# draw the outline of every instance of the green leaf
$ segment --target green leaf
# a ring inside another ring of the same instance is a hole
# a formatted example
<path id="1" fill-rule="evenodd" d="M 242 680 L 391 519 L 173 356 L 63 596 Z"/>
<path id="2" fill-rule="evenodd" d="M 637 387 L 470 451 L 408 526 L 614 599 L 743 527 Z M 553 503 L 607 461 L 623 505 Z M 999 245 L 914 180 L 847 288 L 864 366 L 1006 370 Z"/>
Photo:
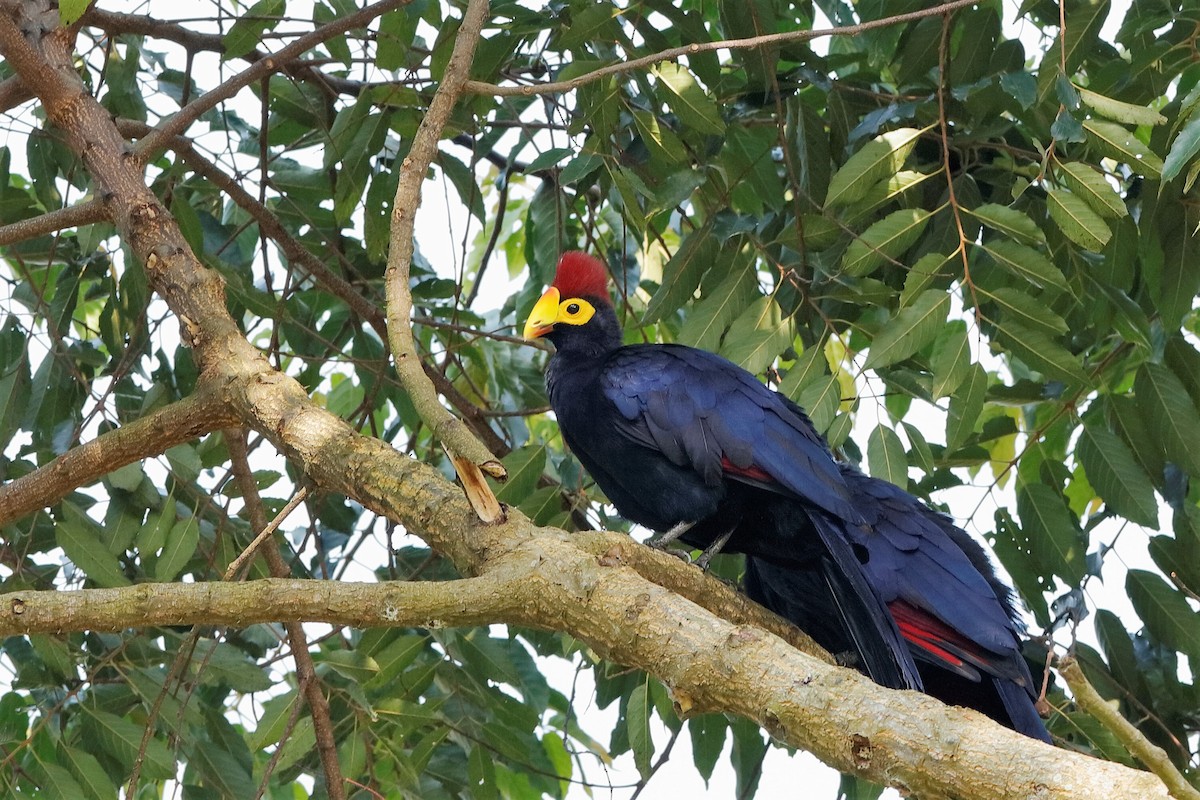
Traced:
<path id="1" fill-rule="evenodd" d="M 91 0 L 59 0 L 59 10 L 60 22 L 64 27 L 68 27 L 80 18 L 87 9 Z"/>
<path id="2" fill-rule="evenodd" d="M 102 540 L 100 527 L 82 510 L 68 499 L 61 503 L 62 517 L 55 526 L 55 540 L 70 560 L 101 587 L 113 587 L 126 586 L 130 583 L 116 557 L 106 549 Z"/>
<path id="3" fill-rule="evenodd" d="M 694 765 L 707 785 L 713 773 L 714 768 L 722 753 L 727 736 L 729 726 L 724 716 L 720 714 L 709 713 L 690 718 L 687 723 L 691 740 Z"/>
<path id="4" fill-rule="evenodd" d="M 636 767 L 643 778 L 650 777 L 651 761 L 654 750 L 650 729 L 651 705 L 648 688 L 648 676 L 634 688 L 629 697 L 626 719 L 629 743 L 633 753 Z"/>
<path id="5" fill-rule="evenodd" d="M 1160 178 L 1163 167 L 1163 161 L 1132 133 L 1116 123 L 1093 119 L 1083 121 L 1083 126 L 1090 136 L 1089 140 L 1102 154 L 1124 163 L 1149 178 Z"/>
<path id="6" fill-rule="evenodd" d="M 797 399 L 797 403 L 805 410 L 818 431 L 825 432 L 833 421 L 839 406 L 842 400 L 840 384 L 836 378 L 831 376 L 818 379 L 806 386 Z"/>
<path id="7" fill-rule="evenodd" d="M 1080 364 L 1079 359 L 1040 330 L 1034 329 L 1012 320 L 1005 320 L 998 324 L 998 341 L 993 343 L 993 350 L 999 345 L 1004 346 L 1029 366 L 1049 377 L 1058 379 L 1069 383 L 1087 386 L 1091 384 L 1091 380 Z"/>
<path id="8" fill-rule="evenodd" d="M 1151 429 L 1157 436 L 1158 449 L 1171 461 L 1187 470 L 1193 476 L 1200 476 L 1200 416 L 1180 379 L 1165 366 L 1146 362 L 1139 369 L 1134 382 L 1136 401 Z"/>
<path id="9" fill-rule="evenodd" d="M 1166 123 L 1167 118 L 1154 109 L 1149 107 L 1131 104 L 1116 100 L 1083 88 L 1076 86 L 1077 91 L 1083 103 L 1091 108 L 1100 115 L 1119 122 L 1137 126 L 1154 126 Z"/>
<path id="10" fill-rule="evenodd" d="M 1087 164 L 1080 162 L 1059 162 L 1059 174 L 1063 181 L 1072 192 L 1083 199 L 1093 211 L 1105 218 L 1120 218 L 1128 215 L 1128 211 L 1123 200 L 1103 174 Z"/>
<path id="11" fill-rule="evenodd" d="M 1162 170 L 1162 181 L 1167 182 L 1172 181 L 1200 150 L 1200 113 L 1194 112 L 1175 138 L 1164 162 Z"/>
<path id="12" fill-rule="evenodd" d="M 715 264 L 718 249 L 706 225 L 686 238 L 662 269 L 663 277 L 660 285 L 648 304 L 641 324 L 648 325 L 677 310 L 693 295 L 706 271 Z"/>
<path id="13" fill-rule="evenodd" d="M 143 727 L 129 720 L 104 711 L 85 706 L 90 719 L 95 744 L 127 768 L 131 767 L 140 752 L 143 736 Z M 165 743 L 160 739 L 152 737 L 148 742 L 142 762 L 143 777 L 152 780 L 164 780 L 174 775 L 174 760 Z"/>
<path id="14" fill-rule="evenodd" d="M 971 365 L 967 375 L 957 392 L 951 397 L 946 429 L 947 451 L 957 450 L 970 436 L 979 420 L 985 400 L 987 384 L 987 373 L 980 364 L 976 363 Z"/>
<path id="15" fill-rule="evenodd" d="M 818 343 L 805 349 L 797 358 L 795 362 L 788 370 L 779 385 L 779 392 L 795 400 L 798 392 L 809 386 L 812 382 L 821 377 L 829 374 L 828 365 L 823 349 Z"/>
<path id="16" fill-rule="evenodd" d="M 63 745 L 61 751 L 63 755 L 63 760 L 83 790 L 82 796 L 97 800 L 108 800 L 119 795 L 115 785 L 96 757 L 80 747 Z"/>
<path id="17" fill-rule="evenodd" d="M 502 461 L 508 473 L 508 479 L 496 493 L 496 498 L 502 502 L 518 505 L 537 488 L 537 484 L 544 471 L 546 462 L 546 449 L 544 444 L 530 444 L 510 452 Z"/>
<path id="18" fill-rule="evenodd" d="M 1187 654 L 1192 659 L 1200 658 L 1200 616 L 1191 607 L 1183 595 L 1155 573 L 1132 568 L 1127 574 L 1126 589 L 1133 607 L 1154 639 L 1173 649 Z"/>
<path id="19" fill-rule="evenodd" d="M 525 167 L 525 171 L 529 173 L 534 173 L 548 169 L 557 165 L 567 158 L 573 155 L 574 151 L 570 148 L 558 147 L 551 148 L 541 153 L 536 157 Z"/>
<path id="20" fill-rule="evenodd" d="M 765 371 L 784 349 L 790 346 L 792 339 L 792 321 L 781 319 L 781 309 L 772 297 L 760 296 L 732 323 L 719 353 L 751 373 L 757 374 Z"/>
<path id="21" fill-rule="evenodd" d="M 994 302 L 1003 314 L 1006 320 L 1011 320 L 1035 330 L 1039 330 L 1050 336 L 1065 334 L 1069 329 L 1065 320 L 1045 305 L 1044 301 L 1035 298 L 1020 289 L 1006 287 L 990 292 L 979 286 L 975 286 L 976 295 Z"/>
<path id="22" fill-rule="evenodd" d="M 716 351 L 720 346 L 722 336 L 730 325 L 750 304 L 758 292 L 753 259 L 741 258 L 741 268 L 734 270 L 698 304 L 689 313 L 680 331 L 678 340 L 682 343 L 705 350 Z"/>
<path id="23" fill-rule="evenodd" d="M 930 367 L 934 377 L 932 392 L 934 398 L 944 397 L 955 391 L 965 378 L 971 364 L 971 351 L 965 322 L 957 319 L 942 326 L 938 332 L 933 345 L 930 361 Z"/>
<path id="24" fill-rule="evenodd" d="M 261 42 L 263 34 L 269 29 L 273 29 L 284 12 L 286 5 L 285 0 L 261 0 L 252 6 L 236 21 L 225 36 L 223 42 L 223 58 L 227 60 L 242 56 L 250 52 Z"/>
<path id="25" fill-rule="evenodd" d="M 41 791 L 41 795 L 54 800 L 77 800 L 83 796 L 83 791 L 67 769 L 54 763 L 42 760 L 38 760 L 35 765 L 34 772 L 39 776 L 38 787 Z"/>
<path id="26" fill-rule="evenodd" d="M 883 425 L 877 425 L 868 438 L 867 454 L 870 473 L 873 477 L 888 481 L 904 489 L 908 489 L 908 466 L 906 453 L 902 442 L 893 430 Z"/>
<path id="27" fill-rule="evenodd" d="M 1040 252 L 1027 246 L 1003 240 L 992 240 L 979 246 L 998 264 L 1013 274 L 1026 280 L 1038 287 L 1066 290 L 1068 286 L 1063 273 Z"/>
<path id="28" fill-rule="evenodd" d="M 313 658 L 316 663 L 327 667 L 356 683 L 362 684 L 379 674 L 379 665 L 373 658 L 359 651 L 332 650 L 321 653 L 319 657 Z"/>
<path id="29" fill-rule="evenodd" d="M 826 208 L 849 205 L 862 198 L 878 183 L 897 173 L 912 151 L 922 131 L 917 129 L 903 128 L 884 133 L 874 139 L 849 158 L 831 178 L 826 199 Z"/>
<path id="30" fill-rule="evenodd" d="M 921 294 L 908 306 L 900 310 L 879 332 L 872 341 L 864 367 L 870 369 L 891 365 L 910 356 L 934 340 L 945 324 L 950 307 L 950 300 L 947 291 L 930 290 Z"/>
<path id="31" fill-rule="evenodd" d="M 917 209 L 901 209 L 874 223 L 850 244 L 843 258 L 842 269 L 846 274 L 856 277 L 864 277 L 886 262 L 897 259 L 912 246 L 924 231 L 930 215 L 928 211 Z"/>
<path id="32" fill-rule="evenodd" d="M 686 68 L 673 62 L 663 62 L 653 69 L 669 92 L 666 96 L 667 104 L 675 113 L 686 128 L 705 134 L 720 135 L 725 131 L 725 125 L 717 105 L 705 91 L 696 82 L 690 71 Z"/>
<path id="33" fill-rule="evenodd" d="M 1023 212 L 1003 205 L 988 203 L 973 209 L 965 209 L 968 214 L 975 217 L 992 229 L 1020 242 L 1033 245 L 1045 242 L 1045 235 L 1035 222 Z"/>
<path id="34" fill-rule="evenodd" d="M 186 515 L 174 523 L 167 535 L 162 552 L 154 566 L 153 572 L 155 580 L 162 582 L 172 581 L 183 569 L 194 554 L 199 542 L 199 519 L 192 515 Z"/>
<path id="35" fill-rule="evenodd" d="M 1069 239 L 1082 247 L 1097 252 L 1102 249 L 1112 236 L 1112 231 L 1098 213 L 1093 210 L 1084 199 L 1064 190 L 1050 189 L 1047 193 L 1047 206 L 1051 217 Z"/>
<path id="36" fill-rule="evenodd" d="M 1153 486 L 1149 478 L 1136 461 L 1132 453 L 1122 440 L 1109 430 L 1096 424 L 1085 423 L 1077 448 L 1077 455 L 1087 475 L 1088 480 L 1113 511 L 1136 523 L 1148 526 L 1156 526 L 1158 521 L 1158 508 Z"/>
<path id="37" fill-rule="evenodd" d="M 1044 569 L 1062 578 L 1070 586 L 1077 585 L 1086 572 L 1085 546 L 1086 541 L 1072 517 L 1061 493 L 1052 487 L 1044 484 L 1029 484 L 1018 488 L 1017 505 L 1022 527 L 1026 529 L 1033 556 Z"/>
<path id="38" fill-rule="evenodd" d="M 189 766 L 198 770 L 204 777 L 205 785 L 217 791 L 223 797 L 252 797 L 256 794 L 257 786 L 246 766 L 224 748 L 204 739 L 191 741 L 187 748 Z"/>

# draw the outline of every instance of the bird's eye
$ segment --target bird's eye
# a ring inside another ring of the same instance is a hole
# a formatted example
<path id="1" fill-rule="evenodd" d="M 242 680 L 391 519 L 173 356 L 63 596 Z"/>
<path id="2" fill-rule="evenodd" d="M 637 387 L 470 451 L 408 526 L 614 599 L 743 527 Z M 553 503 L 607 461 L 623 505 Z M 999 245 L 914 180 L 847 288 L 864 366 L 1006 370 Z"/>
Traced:
<path id="1" fill-rule="evenodd" d="M 576 303 L 570 303 L 566 308 L 567 313 L 573 315 L 579 313 L 581 307 Z"/>

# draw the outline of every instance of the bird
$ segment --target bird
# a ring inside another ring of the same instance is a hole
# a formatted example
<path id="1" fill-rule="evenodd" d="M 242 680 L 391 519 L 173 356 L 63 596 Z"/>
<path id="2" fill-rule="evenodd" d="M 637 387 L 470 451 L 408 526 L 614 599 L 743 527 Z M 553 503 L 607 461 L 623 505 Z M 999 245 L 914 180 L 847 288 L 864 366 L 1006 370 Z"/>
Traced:
<path id="1" fill-rule="evenodd" d="M 523 330 L 526 339 L 546 339 L 555 346 L 545 371 L 547 394 L 565 442 L 622 517 L 659 533 L 650 543 L 661 547 L 677 539 L 702 551 L 701 564 L 720 551 L 746 555 L 744 586 L 749 597 L 801 627 L 821 645 L 884 686 L 925 691 L 948 702 L 974 707 L 1022 733 L 1049 741 L 1033 703 L 1033 680 L 1020 652 L 1021 630 L 1011 595 L 970 535 L 902 489 L 838 462 L 801 407 L 728 360 L 710 352 L 678 344 L 626 344 L 608 290 L 608 271 L 603 262 L 584 252 L 562 253 L 554 280 L 531 310 Z"/>

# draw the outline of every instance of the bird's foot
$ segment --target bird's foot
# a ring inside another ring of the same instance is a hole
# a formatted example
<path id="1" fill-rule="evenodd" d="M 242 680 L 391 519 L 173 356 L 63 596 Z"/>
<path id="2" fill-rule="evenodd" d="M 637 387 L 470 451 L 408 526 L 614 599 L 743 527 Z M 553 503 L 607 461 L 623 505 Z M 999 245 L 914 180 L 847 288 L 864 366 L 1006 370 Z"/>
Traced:
<path id="1" fill-rule="evenodd" d="M 716 539 L 706 548 L 696 560 L 695 564 L 705 571 L 708 570 L 709 563 L 714 556 L 720 553 L 733 534 L 733 529 L 732 529 Z"/>
<path id="2" fill-rule="evenodd" d="M 666 546 L 677 540 L 695 525 L 695 522 L 680 522 L 667 531 L 653 537 L 646 542 L 648 546 L 658 549 L 666 549 Z"/>

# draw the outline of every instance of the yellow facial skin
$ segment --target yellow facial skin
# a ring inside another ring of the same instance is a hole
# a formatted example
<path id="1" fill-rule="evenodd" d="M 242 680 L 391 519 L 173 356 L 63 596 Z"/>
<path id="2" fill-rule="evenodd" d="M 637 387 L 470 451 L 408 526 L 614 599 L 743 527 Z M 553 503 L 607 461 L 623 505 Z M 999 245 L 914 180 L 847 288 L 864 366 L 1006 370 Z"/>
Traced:
<path id="1" fill-rule="evenodd" d="M 524 326 L 523 335 L 525 339 L 535 339 L 546 335 L 558 324 L 583 325 L 591 319 L 596 311 L 590 302 L 579 298 L 570 298 L 562 301 L 558 288 L 550 287 L 534 306 Z"/>

